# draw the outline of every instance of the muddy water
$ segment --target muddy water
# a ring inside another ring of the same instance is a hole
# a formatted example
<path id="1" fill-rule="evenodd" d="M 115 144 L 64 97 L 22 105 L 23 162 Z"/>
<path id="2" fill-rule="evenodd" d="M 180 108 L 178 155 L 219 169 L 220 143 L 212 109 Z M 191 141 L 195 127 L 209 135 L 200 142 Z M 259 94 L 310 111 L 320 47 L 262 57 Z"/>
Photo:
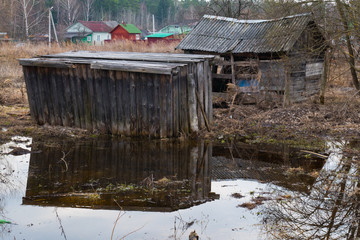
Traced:
<path id="1" fill-rule="evenodd" d="M 281 145 L 254 145 L 240 144 L 223 145 L 203 142 L 189 142 L 102 140 L 72 143 L 62 141 L 46 143 L 24 138 L 19 138 L 0 147 L 1 182 L 0 195 L 1 218 L 14 223 L 1 225 L 0 239 L 120 239 L 125 236 L 129 239 L 187 239 L 191 231 L 196 230 L 201 239 L 294 239 L 323 238 L 334 239 L 356 236 L 359 217 L 356 203 L 357 177 L 357 166 L 353 158 L 342 154 L 341 149 L 349 143 L 327 144 L 322 151 L 328 158 Z M 19 156 L 7 155 L 15 146 L 32 152 Z"/>

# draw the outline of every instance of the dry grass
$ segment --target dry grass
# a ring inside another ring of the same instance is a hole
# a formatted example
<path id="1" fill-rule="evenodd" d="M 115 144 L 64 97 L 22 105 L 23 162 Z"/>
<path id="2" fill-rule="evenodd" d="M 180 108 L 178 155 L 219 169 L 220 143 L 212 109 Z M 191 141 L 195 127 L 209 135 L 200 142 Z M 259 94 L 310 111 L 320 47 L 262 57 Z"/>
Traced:
<path id="1" fill-rule="evenodd" d="M 69 51 L 78 51 L 82 50 L 97 51 L 113 51 L 136 52 L 161 52 L 174 53 L 176 52 L 181 53 L 181 51 L 175 51 L 175 48 L 179 42 L 167 43 L 157 43 L 149 45 L 145 42 L 121 41 L 101 46 L 91 46 L 87 44 L 78 44 L 62 45 L 62 46 L 55 44 L 50 47 L 45 43 L 37 44 L 29 43 L 25 44 L 7 43 L 0 44 L 0 104 L 8 104 L 27 103 L 25 91 L 25 86 L 23 76 L 22 69 L 18 62 L 18 59 L 23 58 L 28 58 L 43 55 L 52 54 Z"/>

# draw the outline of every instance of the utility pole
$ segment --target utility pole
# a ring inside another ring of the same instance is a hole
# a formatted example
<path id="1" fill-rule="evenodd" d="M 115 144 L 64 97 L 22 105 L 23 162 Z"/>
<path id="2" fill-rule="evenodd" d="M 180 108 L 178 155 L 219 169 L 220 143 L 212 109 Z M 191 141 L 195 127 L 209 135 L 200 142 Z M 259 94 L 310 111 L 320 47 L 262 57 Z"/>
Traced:
<path id="1" fill-rule="evenodd" d="M 153 13 L 152 17 L 153 23 L 153 33 L 155 33 L 155 18 Z"/>
<path id="2" fill-rule="evenodd" d="M 49 18 L 48 23 L 49 27 L 49 31 L 48 35 L 49 39 L 48 38 L 49 43 L 49 47 L 51 47 L 51 11 L 52 7 L 50 8 L 49 9 Z"/>

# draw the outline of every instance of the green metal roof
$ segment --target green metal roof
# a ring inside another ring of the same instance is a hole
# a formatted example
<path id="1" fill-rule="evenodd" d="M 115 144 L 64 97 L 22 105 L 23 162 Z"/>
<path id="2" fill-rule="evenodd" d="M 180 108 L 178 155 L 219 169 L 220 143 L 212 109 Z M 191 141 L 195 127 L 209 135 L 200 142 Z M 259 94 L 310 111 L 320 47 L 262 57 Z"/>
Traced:
<path id="1" fill-rule="evenodd" d="M 137 33 L 141 34 L 141 32 L 136 26 L 132 24 L 128 24 L 124 25 L 125 24 L 120 24 L 124 29 L 130 33 L 134 33 L 133 34 Z"/>
<path id="2" fill-rule="evenodd" d="M 173 33 L 156 33 L 146 36 L 146 37 L 150 38 L 148 37 L 153 38 L 163 38 L 173 35 Z"/>

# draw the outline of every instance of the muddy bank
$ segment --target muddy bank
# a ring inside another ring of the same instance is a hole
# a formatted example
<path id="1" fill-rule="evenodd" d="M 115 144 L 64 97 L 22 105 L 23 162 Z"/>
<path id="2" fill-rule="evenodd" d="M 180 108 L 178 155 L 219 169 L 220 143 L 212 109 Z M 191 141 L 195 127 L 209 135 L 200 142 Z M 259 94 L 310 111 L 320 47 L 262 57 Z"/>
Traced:
<path id="1" fill-rule="evenodd" d="M 256 105 L 231 105 L 230 108 L 214 108 L 214 121 L 209 132 L 205 129 L 196 135 L 188 136 L 184 136 L 184 138 L 202 138 L 224 142 L 229 142 L 235 140 L 240 140 L 250 142 L 284 142 L 290 144 L 312 146 L 316 146 L 324 137 L 343 138 L 358 138 L 360 135 L 360 102 L 359 97 L 353 97 L 354 91 L 350 89 L 335 89 L 328 97 L 328 102 L 324 105 L 309 102 L 305 103 L 295 104 L 289 107 L 285 108 L 270 102 L 266 104 Z M 102 136 L 100 132 L 94 132 L 81 129 L 70 128 L 58 126 L 38 126 L 31 118 L 27 104 L 14 104 L 16 105 L 0 106 L 0 141 L 3 142 L 8 140 L 12 136 L 19 135 L 40 138 L 46 138 L 57 137 L 72 139 L 87 139 Z"/>

